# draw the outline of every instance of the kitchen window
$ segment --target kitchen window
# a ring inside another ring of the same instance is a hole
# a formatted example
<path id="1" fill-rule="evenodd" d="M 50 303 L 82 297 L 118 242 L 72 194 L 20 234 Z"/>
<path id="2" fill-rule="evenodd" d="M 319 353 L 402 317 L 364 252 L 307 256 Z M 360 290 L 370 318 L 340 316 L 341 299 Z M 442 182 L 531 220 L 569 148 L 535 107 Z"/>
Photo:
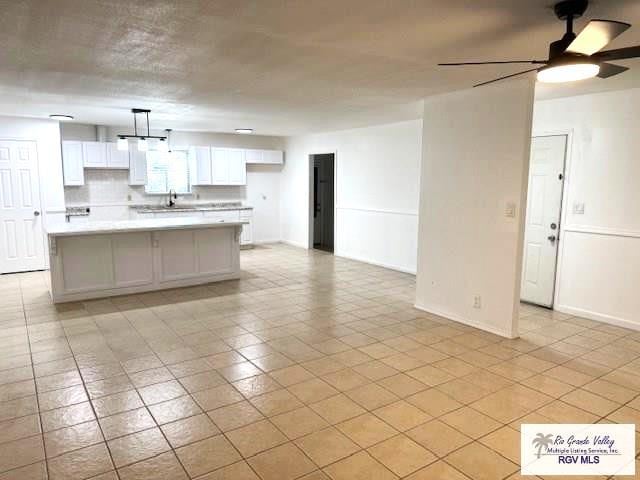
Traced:
<path id="1" fill-rule="evenodd" d="M 147 182 L 145 188 L 146 193 L 151 194 L 166 194 L 172 190 L 179 194 L 187 194 L 191 193 L 187 153 L 183 151 L 162 152 L 156 151 L 150 151 L 146 153 L 147 163 Z"/>

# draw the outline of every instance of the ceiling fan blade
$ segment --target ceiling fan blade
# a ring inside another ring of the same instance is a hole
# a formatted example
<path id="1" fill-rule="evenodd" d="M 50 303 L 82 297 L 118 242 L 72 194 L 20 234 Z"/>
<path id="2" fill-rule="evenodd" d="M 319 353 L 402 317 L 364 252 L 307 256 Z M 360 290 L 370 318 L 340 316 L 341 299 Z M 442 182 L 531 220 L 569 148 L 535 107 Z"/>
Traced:
<path id="1" fill-rule="evenodd" d="M 531 69 L 523 71 L 513 74 L 501 77 L 474 85 L 474 88 L 482 86 L 496 82 L 510 78 L 521 75 L 538 70 L 538 68 L 533 68 L 535 69 Z"/>
<path id="2" fill-rule="evenodd" d="M 597 76 L 600 78 L 608 78 L 619 74 L 628 70 L 630 68 L 622 66 L 609 63 L 602 63 L 600 66 L 600 70 Z"/>
<path id="3" fill-rule="evenodd" d="M 583 30 L 578 35 L 567 48 L 566 52 L 576 53 L 586 55 L 592 55 L 600 50 L 621 34 L 628 29 L 631 25 L 626 23 L 606 20 L 591 20 Z"/>
<path id="4" fill-rule="evenodd" d="M 628 47 L 617 49 L 599 52 L 593 55 L 593 57 L 599 60 L 606 61 L 616 60 L 620 60 L 640 57 L 640 45 L 638 46 Z"/>
<path id="5" fill-rule="evenodd" d="M 493 61 L 471 62 L 444 63 L 439 63 L 438 66 L 453 66 L 476 65 L 480 65 L 503 64 L 546 64 L 546 61 L 536 60 L 517 60 L 515 61 Z"/>

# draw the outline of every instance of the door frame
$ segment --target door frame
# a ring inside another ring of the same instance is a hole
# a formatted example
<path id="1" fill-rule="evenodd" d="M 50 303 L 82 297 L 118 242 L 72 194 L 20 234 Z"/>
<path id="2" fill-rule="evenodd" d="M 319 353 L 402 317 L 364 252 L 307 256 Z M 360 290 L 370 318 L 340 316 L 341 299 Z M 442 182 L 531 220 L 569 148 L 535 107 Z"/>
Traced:
<path id="1" fill-rule="evenodd" d="M 320 151 L 308 154 L 308 209 L 308 232 L 307 249 L 314 250 L 314 238 L 313 211 L 314 207 L 313 202 L 314 199 L 313 194 L 314 185 L 313 178 L 313 157 L 316 155 L 333 155 L 333 162 L 334 166 L 333 177 L 333 183 L 334 209 L 333 222 L 334 246 L 333 255 L 336 255 L 337 237 L 337 188 L 338 180 L 337 169 L 338 153 L 336 149 L 335 151 Z"/>
<path id="2" fill-rule="evenodd" d="M 45 186 L 41 174 L 41 158 L 38 139 L 29 137 L 0 137 L 0 141 L 30 142 L 34 144 L 36 153 L 36 166 L 39 189 L 40 212 L 41 212 L 40 218 L 42 233 L 43 257 L 42 268 L 32 271 L 42 271 L 50 268 L 49 261 L 49 248 L 46 230 L 47 216 L 47 212 L 44 194 Z M 61 143 L 59 147 L 61 150 Z"/>
<path id="3" fill-rule="evenodd" d="M 565 156 L 564 160 L 562 194 L 561 199 L 560 223 L 558 231 L 558 248 L 556 258 L 555 278 L 554 279 L 552 303 L 550 309 L 554 310 L 559 301 L 559 287 L 561 278 L 564 244 L 564 229 L 567 217 L 570 182 L 570 176 L 572 155 L 574 130 L 573 128 L 565 128 L 567 129 L 547 130 L 533 130 L 531 134 L 532 139 L 535 137 L 566 136 Z M 525 207 L 525 219 L 526 217 L 526 207 L 528 203 L 528 198 Z M 527 173 L 527 181 L 528 183 L 530 171 Z M 523 281 L 520 277 L 519 282 Z M 525 261 L 523 256 L 522 261 Z"/>

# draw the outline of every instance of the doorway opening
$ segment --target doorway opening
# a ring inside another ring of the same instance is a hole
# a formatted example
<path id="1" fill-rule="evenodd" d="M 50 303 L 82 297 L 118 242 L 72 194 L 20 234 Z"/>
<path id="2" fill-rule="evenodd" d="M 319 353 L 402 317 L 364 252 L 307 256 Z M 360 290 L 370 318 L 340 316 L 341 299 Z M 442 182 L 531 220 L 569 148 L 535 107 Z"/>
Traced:
<path id="1" fill-rule="evenodd" d="M 560 226 L 562 215 L 563 192 L 568 141 L 568 135 L 561 135 L 536 136 L 532 137 L 525 226 L 521 288 L 521 301 L 548 308 L 553 308 L 557 273 L 557 265 L 560 237 Z"/>
<path id="2" fill-rule="evenodd" d="M 310 247 L 316 249 L 334 253 L 334 206 L 335 158 L 335 153 L 310 155 L 310 236 Z"/>

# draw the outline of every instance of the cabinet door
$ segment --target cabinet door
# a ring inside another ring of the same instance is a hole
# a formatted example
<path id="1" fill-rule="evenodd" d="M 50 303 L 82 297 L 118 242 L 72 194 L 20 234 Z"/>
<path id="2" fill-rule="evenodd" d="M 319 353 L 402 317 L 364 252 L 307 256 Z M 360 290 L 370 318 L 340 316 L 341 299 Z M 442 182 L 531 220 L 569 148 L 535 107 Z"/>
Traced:
<path id="1" fill-rule="evenodd" d="M 283 152 L 278 150 L 263 150 L 263 163 L 268 164 L 283 164 Z"/>
<path id="2" fill-rule="evenodd" d="M 190 165 L 193 170 L 191 183 L 194 185 L 212 185 L 212 171 L 211 148 L 207 146 L 197 146 L 195 147 L 191 147 L 189 151 L 190 159 Z"/>
<path id="3" fill-rule="evenodd" d="M 219 148 L 213 148 L 212 157 L 212 184 L 217 185 L 229 185 L 230 168 L 229 163 L 229 149 Z"/>
<path id="4" fill-rule="evenodd" d="M 84 163 L 84 167 L 89 168 L 107 168 L 107 156 L 106 143 L 102 142 L 82 142 L 83 155 Z"/>
<path id="5" fill-rule="evenodd" d="M 263 163 L 263 150 L 250 149 L 246 149 L 248 150 L 245 150 L 245 159 L 247 164 L 259 164 Z"/>
<path id="6" fill-rule="evenodd" d="M 117 149 L 117 144 L 112 142 L 108 142 L 106 147 L 107 151 L 107 167 L 115 169 L 129 169 L 129 154 L 128 150 L 121 151 Z"/>
<path id="7" fill-rule="evenodd" d="M 129 170 L 129 185 L 145 185 L 147 180 L 147 173 L 146 152 L 141 152 L 136 149 L 129 150 L 130 165 Z"/>
<path id="8" fill-rule="evenodd" d="M 240 245 L 248 245 L 252 244 L 252 218 L 245 218 L 240 221 L 246 221 L 250 223 L 243 225 L 240 240 Z"/>
<path id="9" fill-rule="evenodd" d="M 62 141 L 62 148 L 63 165 L 64 183 L 65 186 L 80 186 L 84 185 L 84 170 L 82 148 L 82 143 L 78 141 Z"/>
<path id="10" fill-rule="evenodd" d="M 246 185 L 246 167 L 245 154 L 244 150 L 238 149 L 228 149 L 227 154 L 229 169 L 229 185 Z"/>

